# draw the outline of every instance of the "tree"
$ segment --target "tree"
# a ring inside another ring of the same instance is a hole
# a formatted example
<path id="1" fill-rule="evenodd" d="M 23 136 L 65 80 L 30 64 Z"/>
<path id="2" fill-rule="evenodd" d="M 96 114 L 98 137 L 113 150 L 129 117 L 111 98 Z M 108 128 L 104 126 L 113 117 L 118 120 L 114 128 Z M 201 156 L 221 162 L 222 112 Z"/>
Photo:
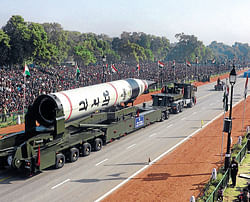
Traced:
<path id="1" fill-rule="evenodd" d="M 168 60 L 175 60 L 179 62 L 186 62 L 186 60 L 193 62 L 195 62 L 197 56 L 199 60 L 199 62 L 209 60 L 207 59 L 212 59 L 213 55 L 211 51 L 205 47 L 205 46 L 202 41 L 200 41 L 193 35 L 186 35 L 183 33 L 180 33 L 175 35 L 175 36 L 178 40 L 178 44 L 177 42 L 174 47 L 172 47 L 167 57 Z"/>
<path id="2" fill-rule="evenodd" d="M 230 46 L 226 45 L 222 43 L 217 43 L 217 41 L 213 41 L 208 47 L 214 52 L 216 60 L 220 62 L 222 62 L 226 60 L 233 60 L 235 57 L 235 53 L 234 49 Z"/>
<path id="3" fill-rule="evenodd" d="M 0 30 L 0 65 L 7 65 L 8 63 L 8 61 L 9 57 L 8 57 L 10 49 L 10 44 L 9 46 L 10 39 L 8 35 L 1 29 Z"/>
<path id="4" fill-rule="evenodd" d="M 151 41 L 150 48 L 153 54 L 155 59 L 158 60 L 164 60 L 166 58 L 169 51 L 169 48 L 170 44 L 168 39 L 164 37 L 159 37 L 153 36 Z"/>
<path id="5" fill-rule="evenodd" d="M 85 44 L 76 46 L 74 49 L 74 54 L 75 62 L 76 60 L 78 64 L 90 65 L 88 64 L 92 63 L 96 63 L 96 58 L 94 56 L 93 52 L 89 51 L 87 45 L 88 45 L 87 43 Z"/>
<path id="6" fill-rule="evenodd" d="M 32 60 L 38 64 L 42 65 L 47 64 L 49 63 L 45 61 L 50 61 L 51 57 L 51 53 L 48 48 L 47 39 L 47 34 L 44 30 L 43 26 L 37 23 L 30 23 L 28 26 L 28 28 L 30 32 L 30 40 L 29 47 L 31 54 L 31 60 Z"/>
<path id="7" fill-rule="evenodd" d="M 58 55 L 56 56 L 57 60 L 56 62 L 59 64 L 63 62 L 68 57 L 68 53 L 69 47 L 67 44 L 68 36 L 68 32 L 65 32 L 62 27 L 59 23 L 45 23 L 41 25 L 43 26 L 45 31 L 47 34 L 49 43 L 55 45 L 55 46 L 57 49 L 57 51 Z"/>
<path id="8" fill-rule="evenodd" d="M 9 52 L 9 64 L 12 65 L 19 64 L 19 65 L 23 64 L 23 62 L 29 58 L 31 54 L 29 46 L 30 37 L 30 33 L 27 24 L 22 17 L 18 15 L 13 15 L 9 20 L 5 26 L 3 27 L 3 31 L 8 35 L 10 39 L 9 44 L 11 48 Z"/>

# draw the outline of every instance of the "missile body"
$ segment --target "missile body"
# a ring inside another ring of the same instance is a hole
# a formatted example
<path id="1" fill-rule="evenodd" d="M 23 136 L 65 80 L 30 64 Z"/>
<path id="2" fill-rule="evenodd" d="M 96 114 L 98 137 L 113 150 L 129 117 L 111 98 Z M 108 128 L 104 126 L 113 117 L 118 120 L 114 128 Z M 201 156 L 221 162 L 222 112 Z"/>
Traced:
<path id="1" fill-rule="evenodd" d="M 50 126 L 54 123 L 55 119 L 56 110 L 63 109 L 65 121 L 75 120 L 76 119 L 84 116 L 96 111 L 115 105 L 128 102 L 133 100 L 147 90 L 149 85 L 153 83 L 150 81 L 135 79 L 131 79 L 120 80 L 80 88 L 48 94 L 49 95 L 41 95 L 37 97 L 33 104 L 36 116 L 36 120 L 42 125 L 46 126 Z"/>

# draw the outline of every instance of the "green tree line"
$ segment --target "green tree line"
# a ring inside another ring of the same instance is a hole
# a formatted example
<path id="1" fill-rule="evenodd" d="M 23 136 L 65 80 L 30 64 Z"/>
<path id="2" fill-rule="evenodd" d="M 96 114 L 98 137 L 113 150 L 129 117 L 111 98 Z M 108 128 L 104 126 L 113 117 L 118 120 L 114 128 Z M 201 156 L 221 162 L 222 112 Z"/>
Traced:
<path id="1" fill-rule="evenodd" d="M 159 60 L 164 61 L 169 61 L 174 60 L 178 62 L 184 62 L 189 61 L 194 63 L 198 57 L 199 62 L 208 62 L 214 59 L 219 62 L 223 62 L 226 60 L 249 60 L 250 56 L 250 48 L 247 43 L 243 44 L 238 42 L 231 46 L 213 41 L 210 45 L 206 46 L 194 35 L 187 35 L 183 33 L 179 33 L 175 35 L 177 43 L 170 43 L 169 39 L 140 32 L 125 32 L 121 33 L 120 37 L 110 37 L 104 34 L 82 33 L 75 31 L 65 31 L 59 23 L 45 23 L 41 24 L 33 22 L 26 22 L 20 15 L 14 15 L 8 21 L 0 30 L 0 65 L 10 66 L 21 65 L 25 62 L 32 63 L 42 66 L 47 66 L 60 64 L 68 60 L 74 60 L 80 65 L 84 65 L 95 64 L 101 61 L 103 56 L 105 55 L 109 63 L 122 62 L 124 61 L 129 63 L 152 62 Z"/>

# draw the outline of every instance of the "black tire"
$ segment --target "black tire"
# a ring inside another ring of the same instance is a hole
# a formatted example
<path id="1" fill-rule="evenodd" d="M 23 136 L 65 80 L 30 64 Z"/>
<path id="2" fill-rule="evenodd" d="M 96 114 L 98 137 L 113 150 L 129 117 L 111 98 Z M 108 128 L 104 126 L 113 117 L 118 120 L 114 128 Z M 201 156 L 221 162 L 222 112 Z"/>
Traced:
<path id="1" fill-rule="evenodd" d="M 69 160 L 70 162 L 74 162 L 78 160 L 79 156 L 79 149 L 73 147 L 73 148 L 70 149 L 69 154 Z"/>
<path id="2" fill-rule="evenodd" d="M 164 121 L 166 118 L 166 113 L 164 112 L 162 112 L 161 119 L 160 121 Z"/>
<path id="3" fill-rule="evenodd" d="M 190 102 L 187 106 L 190 108 L 194 107 L 193 106 L 193 103 L 192 98 Z"/>
<path id="4" fill-rule="evenodd" d="M 97 151 L 101 150 L 102 148 L 103 142 L 101 138 L 96 138 L 94 141 L 94 150 Z"/>
<path id="5" fill-rule="evenodd" d="M 65 157 L 62 153 L 58 153 L 56 156 L 56 161 L 55 168 L 58 169 L 62 168 L 64 166 L 65 162 Z"/>
<path id="6" fill-rule="evenodd" d="M 91 150 L 91 145 L 88 143 L 84 143 L 82 146 L 82 151 L 81 149 L 82 156 L 88 156 L 90 154 Z"/>
<path id="7" fill-rule="evenodd" d="M 177 115 L 180 111 L 180 105 L 177 105 L 176 109 L 175 113 L 176 112 Z"/>
<path id="8" fill-rule="evenodd" d="M 166 118 L 167 119 L 169 119 L 169 112 L 165 112 Z"/>
<path id="9" fill-rule="evenodd" d="M 179 104 L 180 110 L 178 111 L 182 112 L 183 110 L 183 105 Z"/>

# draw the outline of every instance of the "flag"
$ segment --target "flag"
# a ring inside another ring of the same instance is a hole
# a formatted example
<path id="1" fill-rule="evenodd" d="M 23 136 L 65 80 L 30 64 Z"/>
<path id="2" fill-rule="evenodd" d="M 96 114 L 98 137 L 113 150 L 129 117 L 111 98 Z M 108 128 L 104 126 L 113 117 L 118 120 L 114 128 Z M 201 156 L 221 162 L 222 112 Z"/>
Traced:
<path id="1" fill-rule="evenodd" d="M 138 63 L 136 67 L 137 71 L 140 71 L 141 68 L 139 64 Z"/>
<path id="2" fill-rule="evenodd" d="M 158 61 L 158 66 L 159 68 L 163 68 L 164 67 L 164 63 L 163 63 L 160 61 Z"/>
<path id="3" fill-rule="evenodd" d="M 141 68 L 139 64 L 137 64 L 136 68 L 138 72 L 138 76 L 139 78 L 140 70 Z"/>
<path id="4" fill-rule="evenodd" d="M 248 74 L 247 74 L 245 86 L 244 95 L 245 100 L 247 96 L 247 92 L 248 80 Z"/>
<path id="5" fill-rule="evenodd" d="M 23 70 L 23 76 L 28 77 L 30 77 L 31 76 L 27 65 L 26 62 Z"/>
<path id="6" fill-rule="evenodd" d="M 112 72 L 114 73 L 118 72 L 118 70 L 112 63 L 111 68 Z"/>
<path id="7" fill-rule="evenodd" d="M 76 64 L 76 79 L 77 81 L 80 75 L 80 70 L 78 66 Z"/>
<path id="8" fill-rule="evenodd" d="M 196 64 L 200 63 L 198 61 L 198 56 L 196 56 Z"/>
<path id="9" fill-rule="evenodd" d="M 191 67 L 191 63 L 188 61 L 186 61 L 186 65 L 189 67 Z"/>
<path id="10" fill-rule="evenodd" d="M 175 60 L 173 60 L 172 68 L 176 68 L 175 67 L 176 63 L 175 65 Z"/>

